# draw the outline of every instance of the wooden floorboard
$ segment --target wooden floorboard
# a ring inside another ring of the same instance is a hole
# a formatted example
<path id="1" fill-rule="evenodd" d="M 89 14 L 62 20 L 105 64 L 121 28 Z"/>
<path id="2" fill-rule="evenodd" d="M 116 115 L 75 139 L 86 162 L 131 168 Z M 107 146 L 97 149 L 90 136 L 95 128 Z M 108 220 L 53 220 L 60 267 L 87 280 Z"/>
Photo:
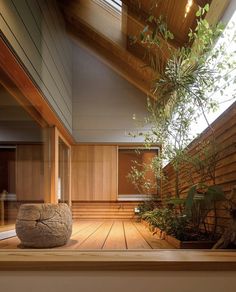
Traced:
<path id="1" fill-rule="evenodd" d="M 131 220 L 80 220 L 73 223 L 72 236 L 66 245 L 54 249 L 64 249 L 93 250 L 116 250 L 135 249 L 139 250 L 144 249 L 172 249 L 173 247 L 164 240 L 157 239 L 157 236 L 153 236 L 151 232 L 142 224 Z M 19 239 L 16 236 L 8 239 L 0 240 L 0 249 L 16 249 L 21 248 Z"/>
<path id="2" fill-rule="evenodd" d="M 64 246 L 58 248 L 64 249 L 63 248 L 79 249 L 79 248 L 85 240 L 86 240 L 95 233 L 98 228 L 105 222 L 103 221 L 95 221 L 87 227 L 83 229 L 79 232 L 74 235 L 76 236 L 72 236 L 68 243 Z"/>
<path id="3" fill-rule="evenodd" d="M 8 231 L 14 229 L 15 229 L 15 223 L 7 223 L 4 225 L 0 225 L 0 232 Z"/>
<path id="4" fill-rule="evenodd" d="M 127 249 L 126 241 L 124 233 L 123 222 L 121 221 L 115 221 L 109 234 L 103 247 L 103 249 L 108 250 L 116 250 L 116 249 L 120 250 Z"/>
<path id="5" fill-rule="evenodd" d="M 153 249 L 171 249 L 174 247 L 168 243 L 164 240 L 157 238 L 157 236 L 155 236 L 149 231 L 147 227 L 140 223 L 134 222 L 133 223 L 134 225 L 138 231 L 141 235 L 151 247 Z"/>
<path id="6" fill-rule="evenodd" d="M 16 237 L 13 237 L 8 239 L 2 240 L 0 242 L 0 249 L 17 249 L 19 244 L 20 244 L 20 240 Z"/>
<path id="7" fill-rule="evenodd" d="M 141 235 L 137 230 L 131 221 L 125 221 L 124 224 L 125 235 L 128 249 L 151 249 L 151 247 Z"/>
<path id="8" fill-rule="evenodd" d="M 107 237 L 112 227 L 114 222 L 112 221 L 105 222 L 107 221 L 105 221 L 92 235 L 79 246 L 79 249 L 102 249 L 105 243 Z"/>

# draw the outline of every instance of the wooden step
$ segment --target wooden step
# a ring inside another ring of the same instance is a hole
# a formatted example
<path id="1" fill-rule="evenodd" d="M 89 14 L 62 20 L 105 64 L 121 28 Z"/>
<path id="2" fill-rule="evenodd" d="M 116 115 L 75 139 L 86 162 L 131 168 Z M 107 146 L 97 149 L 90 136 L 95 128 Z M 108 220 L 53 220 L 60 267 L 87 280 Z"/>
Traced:
<path id="1" fill-rule="evenodd" d="M 74 208 L 74 206 L 72 210 L 74 211 L 78 211 L 78 212 L 82 211 L 95 212 L 99 211 L 102 212 L 108 212 L 106 211 L 115 212 L 134 212 L 134 208 L 128 209 L 118 209 L 106 208 L 108 209 L 103 208 L 99 209 L 99 208 L 96 209 L 92 208 Z"/>
<path id="2" fill-rule="evenodd" d="M 75 220 L 80 219 L 121 219 L 119 220 L 128 219 L 133 219 L 137 217 L 133 216 L 112 216 L 106 215 L 102 214 L 104 215 L 78 215 L 72 218 Z"/>
<path id="3" fill-rule="evenodd" d="M 75 201 L 77 202 L 72 202 L 72 209 L 73 219 L 131 219 L 135 217 L 134 210 L 134 209 L 138 204 L 138 202 L 101 202 L 103 201 L 95 202 L 81 202 Z"/>
<path id="4" fill-rule="evenodd" d="M 88 206 L 86 205 L 91 206 L 117 206 L 121 205 L 128 206 L 133 206 L 138 204 L 141 202 L 74 202 L 73 200 L 72 205 L 75 206 Z"/>

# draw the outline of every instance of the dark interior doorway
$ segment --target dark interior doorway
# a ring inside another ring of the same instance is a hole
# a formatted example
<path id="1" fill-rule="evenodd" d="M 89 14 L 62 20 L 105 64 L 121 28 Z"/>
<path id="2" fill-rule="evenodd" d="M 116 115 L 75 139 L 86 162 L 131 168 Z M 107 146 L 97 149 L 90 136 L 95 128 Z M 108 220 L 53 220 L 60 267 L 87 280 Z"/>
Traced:
<path id="1" fill-rule="evenodd" d="M 10 194 L 15 194 L 16 192 L 16 148 L 11 146 L 1 146 L 0 149 L 0 192 L 1 194 L 4 190 L 5 191 Z"/>

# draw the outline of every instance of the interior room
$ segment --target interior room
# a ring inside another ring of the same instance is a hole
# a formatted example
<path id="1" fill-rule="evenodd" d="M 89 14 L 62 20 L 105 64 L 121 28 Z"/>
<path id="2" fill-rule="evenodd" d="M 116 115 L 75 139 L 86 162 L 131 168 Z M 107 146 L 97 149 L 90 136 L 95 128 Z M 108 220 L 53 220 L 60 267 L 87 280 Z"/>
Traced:
<path id="1" fill-rule="evenodd" d="M 236 264 L 235 250 L 236 244 L 236 60 L 236 0 L 231 0 L 45 0 L 0 0 L 0 232 L 0 272 L 52 271 L 73 271 L 85 273 L 91 269 L 95 278 L 97 270 L 106 272 L 129 271 L 195 271 L 230 271 L 235 274 Z M 235 291 L 228 287 L 228 292 Z"/>

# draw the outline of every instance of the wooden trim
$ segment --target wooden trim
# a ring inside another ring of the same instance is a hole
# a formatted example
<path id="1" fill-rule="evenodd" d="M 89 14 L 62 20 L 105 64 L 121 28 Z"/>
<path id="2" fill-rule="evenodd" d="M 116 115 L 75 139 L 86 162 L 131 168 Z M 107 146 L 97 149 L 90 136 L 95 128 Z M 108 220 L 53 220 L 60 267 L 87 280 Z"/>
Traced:
<path id="1" fill-rule="evenodd" d="M 55 127 L 51 127 L 53 128 L 46 129 L 44 135 L 45 135 L 44 148 L 44 188 L 45 186 L 44 193 L 44 202 L 47 203 L 57 203 L 58 201 L 57 197 L 58 181 L 58 137 L 57 130 Z"/>
<path id="2" fill-rule="evenodd" d="M 69 179 L 69 192 L 68 196 L 69 200 L 68 204 L 69 206 L 73 205 L 71 203 L 71 192 L 72 188 L 71 183 L 71 150 L 72 152 L 71 146 L 63 136 L 57 128 L 57 136 L 58 140 L 57 143 L 59 142 L 59 138 L 63 141 L 68 148 L 69 150 L 69 171 L 68 175 Z M 56 166 L 59 167 L 59 165 Z M 58 177 L 58 172 L 57 175 Z M 59 152 L 59 149 L 58 150 Z"/>
<path id="3" fill-rule="evenodd" d="M 24 251 L 16 251 L 8 250 L 0 251 L 0 271 L 83 271 L 98 271 L 105 270 L 114 271 L 118 270 L 129 271 L 136 271 L 140 270 L 151 271 L 236 271 L 236 254 L 232 251 L 213 251 L 209 250 L 201 251 L 188 251 L 184 250 L 180 251 L 167 250 L 149 251 L 98 251 L 90 251 L 62 250 L 58 251 L 46 250 L 42 251 L 25 249 Z"/>
<path id="4" fill-rule="evenodd" d="M 48 125 L 54 125 L 58 128 L 69 144 L 75 143 L 75 140 L 58 117 L 46 100 L 42 92 L 33 81 L 31 77 L 28 73 L 26 69 L 19 61 L 11 49 L 9 44 L 7 44 L 2 34 L 0 34 L 0 70 L 1 83 L 12 93 L 14 98 L 22 105 L 27 109 L 33 107 L 34 114 L 33 117 L 35 117 L 35 112 L 38 112 L 37 115 L 45 120 Z M 9 88 L 14 85 L 12 89 Z M 35 120 L 39 121 L 38 118 Z"/>
<path id="5" fill-rule="evenodd" d="M 116 188 L 116 201 L 118 201 L 119 193 L 118 189 L 119 191 L 119 147 L 117 144 L 116 151 L 116 156 L 117 162 L 116 160 L 117 166 L 116 164 L 117 169 L 117 173 Z"/>
<path id="6" fill-rule="evenodd" d="M 58 131 L 56 127 L 53 127 L 51 131 L 51 140 L 52 144 L 51 151 L 52 158 L 51 156 L 52 161 L 51 170 L 51 203 L 58 203 L 57 193 L 58 191 L 58 182 L 59 164 L 59 135 Z"/>
<path id="7" fill-rule="evenodd" d="M 134 142 L 136 143 L 124 142 L 117 143 L 111 142 L 78 142 L 73 145 L 74 146 L 106 146 L 110 146 L 127 147 L 144 147 L 145 143 L 144 142 L 142 143 L 138 142 L 140 143 Z M 162 147 L 158 144 L 154 144 L 150 147 Z"/>
<path id="8" fill-rule="evenodd" d="M 48 126 L 48 125 L 41 115 L 32 105 L 25 97 L 21 92 L 15 85 L 9 77 L 1 67 L 0 69 L 0 83 L 10 94 L 24 109 L 38 124 L 41 128 L 44 128 Z"/>

